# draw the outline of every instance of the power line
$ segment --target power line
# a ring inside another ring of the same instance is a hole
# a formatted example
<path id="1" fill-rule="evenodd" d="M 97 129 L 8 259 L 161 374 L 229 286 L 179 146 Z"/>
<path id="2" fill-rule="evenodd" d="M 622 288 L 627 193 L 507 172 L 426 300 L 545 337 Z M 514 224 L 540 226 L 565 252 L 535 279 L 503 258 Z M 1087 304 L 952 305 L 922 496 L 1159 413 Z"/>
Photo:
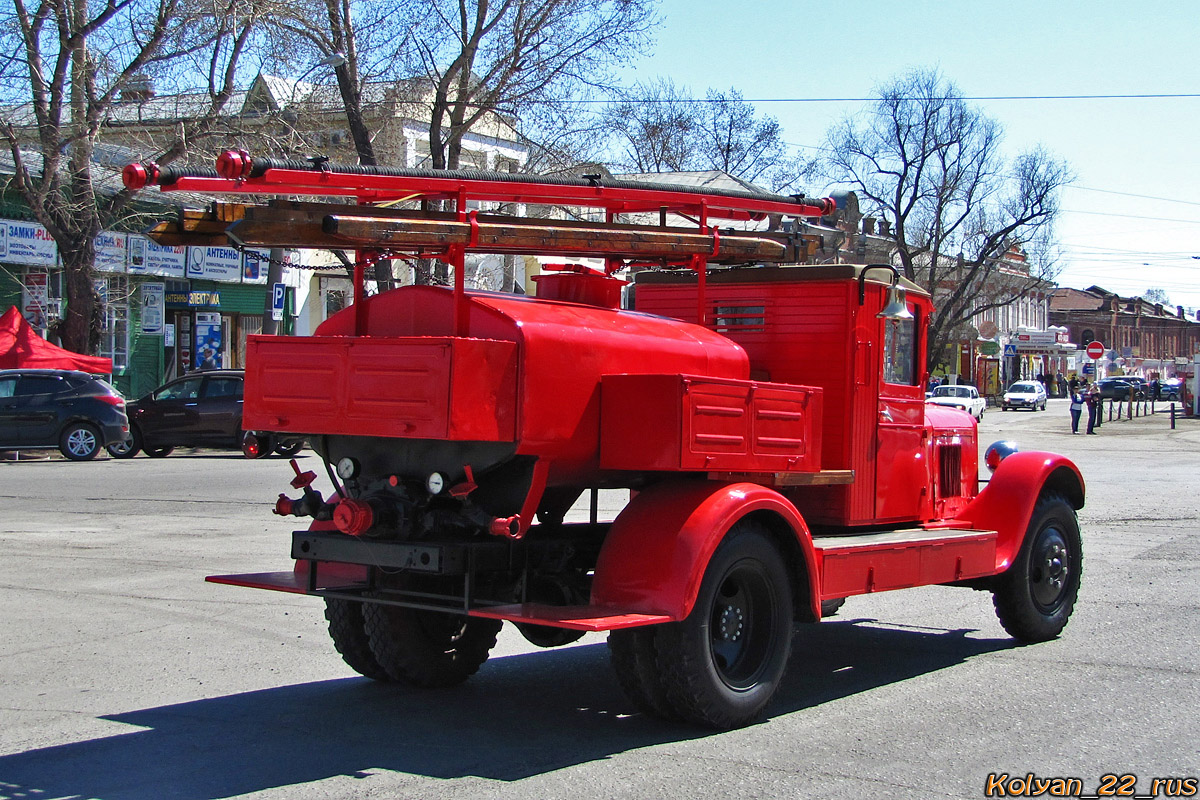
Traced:
<path id="1" fill-rule="evenodd" d="M 1137 94 L 1082 94 L 1060 95 L 999 95 L 951 96 L 924 98 L 900 98 L 900 99 L 984 101 L 1035 101 L 1145 99 L 1200 99 L 1200 93 L 1139 93 Z M 823 97 L 801 98 L 738 98 L 741 102 L 752 103 L 822 103 L 875 102 L 882 98 L 876 97 Z M 699 98 L 635 98 L 636 102 L 651 104 L 714 104 L 729 101 L 729 98 L 721 99 Z M 575 102 L 588 104 L 613 102 L 608 99 L 582 99 L 562 102 Z"/>
<path id="2" fill-rule="evenodd" d="M 1068 184 L 1069 188 L 1114 195 L 1130 197 L 1197 206 L 1200 206 L 1200 202 L 1196 201 L 1190 201 L 1164 197 L 1154 196 L 1094 188 L 1082 186 L 1075 184 Z"/>

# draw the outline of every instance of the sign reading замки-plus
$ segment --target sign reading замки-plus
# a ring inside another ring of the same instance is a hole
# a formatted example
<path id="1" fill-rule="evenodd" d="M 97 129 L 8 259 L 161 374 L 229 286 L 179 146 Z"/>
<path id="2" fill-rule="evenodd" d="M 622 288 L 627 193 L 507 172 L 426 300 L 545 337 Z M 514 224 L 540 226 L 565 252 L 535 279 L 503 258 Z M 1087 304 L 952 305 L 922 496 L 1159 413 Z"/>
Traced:
<path id="1" fill-rule="evenodd" d="M 57 245 L 47 230 L 39 223 L 8 220 L 0 220 L 0 261 L 11 263 L 53 267 L 57 260 Z"/>

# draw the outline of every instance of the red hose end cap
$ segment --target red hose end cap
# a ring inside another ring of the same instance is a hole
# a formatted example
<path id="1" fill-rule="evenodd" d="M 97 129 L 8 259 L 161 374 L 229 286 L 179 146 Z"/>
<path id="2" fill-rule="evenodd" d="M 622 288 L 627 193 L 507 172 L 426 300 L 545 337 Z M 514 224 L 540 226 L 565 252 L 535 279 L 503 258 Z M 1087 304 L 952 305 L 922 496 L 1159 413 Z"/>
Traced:
<path id="1" fill-rule="evenodd" d="M 274 514 L 282 516 L 286 516 L 291 515 L 294 507 L 294 502 L 281 493 L 275 504 L 274 510 Z"/>
<path id="2" fill-rule="evenodd" d="M 338 530 L 349 535 L 358 536 L 370 528 L 374 522 L 372 509 L 367 503 L 350 498 L 341 501 L 333 511 L 333 521 Z"/>
<path id="3" fill-rule="evenodd" d="M 216 169 L 219 175 L 225 179 L 234 180 L 242 178 L 249 174 L 251 166 L 251 158 L 246 150 L 230 150 L 224 152 L 217 158 Z"/>
<path id="4" fill-rule="evenodd" d="M 139 190 L 145 187 L 149 181 L 149 173 L 145 166 L 139 163 L 132 163 L 125 166 L 122 171 L 122 179 L 125 187 L 133 191 Z"/>
<path id="5" fill-rule="evenodd" d="M 495 518 L 490 522 L 489 531 L 492 535 L 516 539 L 521 537 L 521 520 L 519 516 L 513 516 L 505 518 Z"/>

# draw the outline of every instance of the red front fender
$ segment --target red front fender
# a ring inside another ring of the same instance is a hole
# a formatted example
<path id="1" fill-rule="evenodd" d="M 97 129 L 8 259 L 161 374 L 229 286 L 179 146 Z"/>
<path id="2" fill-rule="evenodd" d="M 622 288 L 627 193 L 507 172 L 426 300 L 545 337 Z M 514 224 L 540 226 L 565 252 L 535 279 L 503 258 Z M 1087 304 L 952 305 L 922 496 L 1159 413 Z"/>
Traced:
<path id="1" fill-rule="evenodd" d="M 1057 491 L 1077 510 L 1084 505 L 1085 490 L 1083 478 L 1075 464 L 1065 457 L 1053 453 L 1031 451 L 1014 453 L 1001 463 L 984 489 L 958 516 L 972 527 L 997 530 L 996 573 L 1004 571 L 1012 561 L 1020 547 L 1035 505 L 1044 488 Z"/>
<path id="2" fill-rule="evenodd" d="M 821 618 L 815 554 L 808 528 L 796 508 L 778 492 L 758 484 L 699 481 L 671 481 L 657 485 L 637 495 L 619 515 L 607 535 L 597 563 L 592 590 L 592 603 L 668 615 L 674 620 L 682 620 L 691 612 L 708 560 L 729 528 L 745 515 L 756 515 L 781 537 L 781 546 L 793 546 L 803 563 L 809 601 L 815 619 Z"/>

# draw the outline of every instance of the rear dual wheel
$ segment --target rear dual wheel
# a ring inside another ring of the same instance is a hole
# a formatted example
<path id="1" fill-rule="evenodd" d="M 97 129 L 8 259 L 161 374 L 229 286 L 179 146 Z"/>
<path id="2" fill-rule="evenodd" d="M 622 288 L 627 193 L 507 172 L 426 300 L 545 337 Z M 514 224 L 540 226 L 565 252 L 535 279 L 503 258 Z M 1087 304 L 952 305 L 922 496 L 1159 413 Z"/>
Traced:
<path id="1" fill-rule="evenodd" d="M 793 619 L 791 585 L 780 554 L 765 527 L 746 519 L 733 527 L 714 553 L 705 572 L 694 608 L 684 621 L 637 630 L 615 632 L 609 636 L 613 664 L 622 686 L 638 708 L 660 717 L 675 718 L 718 729 L 746 726 L 760 715 L 780 685 L 790 650 Z"/>
<path id="2" fill-rule="evenodd" d="M 327 597 L 325 614 L 334 645 L 348 666 L 364 676 L 380 682 L 396 681 L 427 688 L 451 687 L 466 681 L 488 658 L 502 624 L 499 620 L 481 619 L 433 611 Z"/>

